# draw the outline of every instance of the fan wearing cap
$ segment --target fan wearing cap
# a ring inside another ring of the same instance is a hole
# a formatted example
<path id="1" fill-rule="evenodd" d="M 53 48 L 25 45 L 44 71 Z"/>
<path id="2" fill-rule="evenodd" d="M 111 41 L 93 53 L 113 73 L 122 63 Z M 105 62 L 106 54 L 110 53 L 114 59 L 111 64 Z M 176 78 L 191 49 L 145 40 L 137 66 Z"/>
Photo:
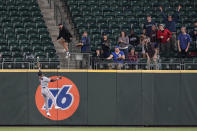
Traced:
<path id="1" fill-rule="evenodd" d="M 116 66 L 116 69 L 122 69 L 120 68 L 124 65 L 123 64 L 125 57 L 125 55 L 123 51 L 120 51 L 119 46 L 115 46 L 115 51 L 113 52 L 112 53 L 107 59 L 109 60 L 113 58 L 113 61 L 118 64 L 114 65 Z M 113 64 L 109 64 L 110 69 L 112 65 Z"/>
<path id="2" fill-rule="evenodd" d="M 163 24 L 160 24 L 159 27 L 159 29 L 157 33 L 157 38 L 159 42 L 160 50 L 161 53 L 166 55 L 167 57 L 169 55 L 170 49 L 170 40 L 172 36 L 172 33 L 167 29 L 165 29 Z"/>
<path id="3" fill-rule="evenodd" d="M 115 46 L 115 51 L 113 52 L 112 53 L 107 59 L 109 60 L 113 58 L 114 62 L 119 63 L 123 63 L 123 61 L 125 58 L 124 52 L 122 51 L 120 51 L 119 46 Z"/>

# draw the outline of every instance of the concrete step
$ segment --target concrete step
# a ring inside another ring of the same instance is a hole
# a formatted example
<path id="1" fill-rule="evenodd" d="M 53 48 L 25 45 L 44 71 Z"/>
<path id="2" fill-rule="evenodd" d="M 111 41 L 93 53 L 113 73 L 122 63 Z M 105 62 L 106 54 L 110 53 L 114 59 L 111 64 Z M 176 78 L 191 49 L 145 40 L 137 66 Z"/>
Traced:
<path id="1" fill-rule="evenodd" d="M 52 3 L 51 9 L 47 0 L 38 0 L 39 5 L 41 9 L 41 11 L 49 32 L 53 42 L 56 49 L 57 54 L 62 62 L 60 62 L 61 68 L 79 68 L 79 63 L 78 63 L 74 60 L 70 60 L 73 59 L 75 58 L 73 58 L 65 59 L 65 52 L 63 46 L 58 43 L 57 42 L 56 40 L 58 36 L 59 31 L 58 27 L 54 18 L 54 11 L 53 0 Z M 74 35 L 74 31 L 72 23 L 70 25 L 69 20 L 70 19 L 67 15 L 67 12 L 64 11 L 66 11 L 64 5 L 61 1 L 62 0 L 57 0 L 57 4 L 59 1 L 59 5 L 63 5 L 61 6 L 60 7 L 60 11 L 61 11 L 63 15 L 62 17 L 65 22 L 66 25 L 68 30 L 69 30 L 73 37 L 73 39 L 71 43 L 69 45 L 70 49 L 68 50 L 71 52 L 80 52 L 80 48 L 75 47 L 75 44 L 78 43 L 77 37 Z"/>

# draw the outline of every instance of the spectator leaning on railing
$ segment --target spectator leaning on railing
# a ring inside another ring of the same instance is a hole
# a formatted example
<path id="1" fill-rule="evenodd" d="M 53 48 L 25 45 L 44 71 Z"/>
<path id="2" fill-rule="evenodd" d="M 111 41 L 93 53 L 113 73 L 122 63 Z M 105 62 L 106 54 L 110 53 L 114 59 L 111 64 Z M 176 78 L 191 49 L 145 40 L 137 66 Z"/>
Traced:
<path id="1" fill-rule="evenodd" d="M 159 27 L 159 29 L 157 33 L 157 38 L 159 42 L 160 52 L 161 53 L 167 55 L 165 56 L 169 56 L 170 49 L 170 45 L 171 33 L 168 29 L 165 29 L 163 24 L 160 24 Z"/>
<path id="2" fill-rule="evenodd" d="M 178 9 L 175 15 L 172 17 L 172 15 L 170 15 L 166 16 L 164 13 L 162 6 L 160 6 L 160 10 L 162 14 L 164 23 L 166 27 L 166 29 L 168 29 L 171 33 L 172 31 L 172 39 L 170 41 L 170 48 L 175 51 L 177 49 L 176 46 L 177 46 L 176 43 L 176 24 L 179 16 L 179 12 L 181 8 L 180 4 L 178 7 Z"/>
<path id="3" fill-rule="evenodd" d="M 114 62 L 117 63 L 117 69 L 120 69 L 123 65 L 121 64 L 123 64 L 125 59 L 125 55 L 123 51 L 120 51 L 119 46 L 116 46 L 115 49 L 114 53 L 113 51 L 112 54 L 106 59 L 108 60 L 113 59 Z"/>
<path id="4" fill-rule="evenodd" d="M 148 69 L 150 69 L 150 65 L 151 63 L 154 64 L 154 69 L 157 69 L 157 53 L 156 52 L 154 43 L 152 43 L 150 42 L 150 38 L 146 37 L 148 38 L 145 38 L 145 50 L 147 58 L 147 63 Z"/>
<path id="5" fill-rule="evenodd" d="M 102 53 L 101 55 L 101 50 L 100 52 L 101 48 L 99 46 L 93 54 L 92 57 L 92 62 L 91 60 L 92 64 L 92 68 L 95 69 L 96 68 L 96 64 L 102 61 L 103 61 L 104 57 Z"/>
<path id="6" fill-rule="evenodd" d="M 178 49 L 180 53 L 180 57 L 184 57 L 183 58 L 188 56 L 188 53 L 191 41 L 190 35 L 186 33 L 186 29 L 187 28 L 183 27 L 181 28 L 181 32 L 178 37 Z"/>
<path id="7" fill-rule="evenodd" d="M 141 54 L 142 52 L 142 57 L 145 58 L 146 56 L 144 47 L 145 43 L 145 39 L 146 37 L 143 33 L 140 37 L 140 42 L 139 47 L 140 47 L 142 51 Z"/>

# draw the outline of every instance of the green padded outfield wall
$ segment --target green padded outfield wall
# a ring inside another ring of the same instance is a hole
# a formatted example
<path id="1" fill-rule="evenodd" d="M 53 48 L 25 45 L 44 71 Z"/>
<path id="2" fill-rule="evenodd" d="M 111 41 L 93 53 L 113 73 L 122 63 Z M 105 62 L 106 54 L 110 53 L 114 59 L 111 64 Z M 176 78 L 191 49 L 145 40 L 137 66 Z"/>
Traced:
<path id="1" fill-rule="evenodd" d="M 86 71 L 48 70 L 43 71 L 47 77 L 58 76 L 62 76 L 75 84 L 78 90 L 79 97 L 77 98 L 70 92 L 64 92 L 58 88 L 61 95 L 61 91 L 66 94 L 72 96 L 72 101 L 69 106 L 65 109 L 56 110 L 52 107 L 49 111 L 54 119 L 53 120 L 43 115 L 39 110 L 37 106 L 36 99 L 41 102 L 43 98 L 40 94 L 39 100 L 36 96 L 36 92 L 41 87 L 38 87 L 40 83 L 36 70 L 31 70 L 27 71 L 23 70 L 15 71 L 17 70 L 7 70 L 0 73 L 1 86 L 0 89 L 0 125 L 132 125 L 153 126 L 174 125 L 178 126 L 185 125 L 197 125 L 197 71 L 190 72 L 188 71 L 111 71 Z M 68 97 L 65 99 L 59 99 L 62 103 L 69 101 Z M 61 84 L 58 79 L 55 83 L 57 86 Z M 79 105 L 75 104 L 78 98 L 79 100 Z M 57 100 L 60 94 L 57 94 L 56 98 Z M 71 86 L 70 90 L 74 85 L 70 84 Z M 44 109 L 39 109 L 44 111 Z M 65 116 L 70 114 L 70 116 Z"/>

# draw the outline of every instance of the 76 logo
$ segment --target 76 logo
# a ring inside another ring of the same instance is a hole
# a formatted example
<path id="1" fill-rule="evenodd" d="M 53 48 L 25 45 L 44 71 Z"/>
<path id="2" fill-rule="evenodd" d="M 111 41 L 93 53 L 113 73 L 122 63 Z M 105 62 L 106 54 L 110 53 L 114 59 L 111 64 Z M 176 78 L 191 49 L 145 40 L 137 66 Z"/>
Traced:
<path id="1" fill-rule="evenodd" d="M 69 91 L 72 87 L 72 85 L 66 85 L 61 88 L 49 88 L 49 90 L 55 99 L 56 101 L 57 106 L 61 107 L 62 110 L 66 110 L 67 109 L 72 105 L 74 97 L 73 96 L 70 92 L 69 94 Z M 48 108 L 51 109 L 54 103 L 53 102 L 51 99 L 48 99 Z M 42 109 L 45 109 L 45 105 L 44 105 Z"/>

